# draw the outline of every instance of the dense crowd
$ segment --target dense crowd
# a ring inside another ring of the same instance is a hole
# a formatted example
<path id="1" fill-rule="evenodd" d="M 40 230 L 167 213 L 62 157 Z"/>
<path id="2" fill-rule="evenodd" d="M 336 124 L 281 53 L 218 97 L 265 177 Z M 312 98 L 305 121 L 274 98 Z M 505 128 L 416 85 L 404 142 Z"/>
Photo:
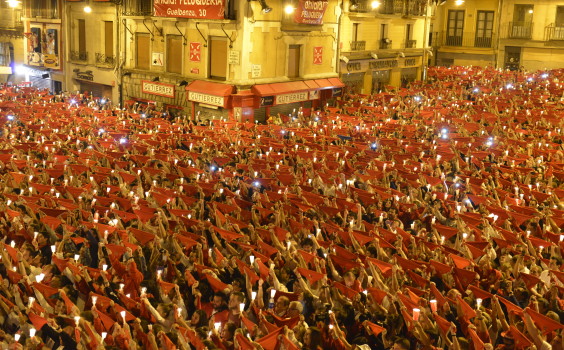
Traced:
<path id="1" fill-rule="evenodd" d="M 563 285 L 562 257 L 564 214 L 563 103 L 562 70 L 527 74 L 471 67 L 430 68 L 430 81 L 373 95 L 347 95 L 322 111 L 299 110 L 289 116 L 273 116 L 266 125 L 220 120 L 203 123 L 163 115 L 153 110 L 150 118 L 130 105 L 123 109 L 109 108 L 87 96 L 55 95 L 29 88 L 5 87 L 0 93 L 2 140 L 0 145 L 1 219 L 0 345 L 7 349 L 281 349 L 562 349 Z"/>

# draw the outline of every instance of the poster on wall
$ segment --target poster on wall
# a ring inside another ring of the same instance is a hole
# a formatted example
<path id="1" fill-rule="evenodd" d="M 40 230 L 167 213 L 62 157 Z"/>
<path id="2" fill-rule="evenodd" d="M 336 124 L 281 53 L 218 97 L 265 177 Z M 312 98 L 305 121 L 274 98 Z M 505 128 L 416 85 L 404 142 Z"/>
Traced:
<path id="1" fill-rule="evenodd" d="M 26 51 L 27 64 L 29 65 L 54 69 L 61 69 L 60 62 L 59 48 L 60 38 L 60 25 L 52 24 L 31 24 L 30 28 L 30 32 L 26 34 L 27 42 Z"/>
<path id="2" fill-rule="evenodd" d="M 41 59 L 42 47 L 42 27 L 30 27 L 30 34 L 28 38 L 28 42 L 27 51 L 28 49 L 27 58 L 29 65 L 40 66 L 42 65 Z"/>
<path id="3" fill-rule="evenodd" d="M 193 18 L 200 19 L 224 19 L 226 0 L 183 0 L 179 1 L 175 0 L 154 0 L 154 16 L 167 17 Z"/>
<path id="4" fill-rule="evenodd" d="M 315 25 L 319 25 L 323 24 L 323 17 L 328 6 L 328 1 L 322 0 L 299 0 L 297 8 L 295 12 L 294 21 L 295 23 L 304 24 Z"/>

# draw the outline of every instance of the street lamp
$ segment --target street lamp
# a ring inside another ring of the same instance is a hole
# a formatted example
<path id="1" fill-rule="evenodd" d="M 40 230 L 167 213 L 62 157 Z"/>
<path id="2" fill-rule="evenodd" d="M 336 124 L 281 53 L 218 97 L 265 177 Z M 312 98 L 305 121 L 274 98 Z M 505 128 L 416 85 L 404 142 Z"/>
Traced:
<path id="1" fill-rule="evenodd" d="M 462 6 L 460 5 L 464 4 L 465 1 L 463 0 L 455 0 L 455 5 L 458 6 Z"/>

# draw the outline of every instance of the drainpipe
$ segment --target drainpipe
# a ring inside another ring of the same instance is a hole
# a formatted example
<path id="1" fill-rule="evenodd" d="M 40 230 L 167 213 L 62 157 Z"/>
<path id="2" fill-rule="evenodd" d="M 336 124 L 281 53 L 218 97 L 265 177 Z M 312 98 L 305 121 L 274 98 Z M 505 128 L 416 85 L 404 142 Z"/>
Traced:
<path id="1" fill-rule="evenodd" d="M 501 20 L 502 16 L 501 16 L 503 0 L 498 0 L 498 11 L 497 15 L 498 27 L 497 33 L 498 33 L 496 41 L 496 46 L 494 49 L 494 56 L 495 62 L 494 66 L 497 70 L 498 66 L 499 52 L 500 48 L 501 34 Z"/>
<path id="2" fill-rule="evenodd" d="M 340 46 L 341 26 L 341 19 L 343 15 L 344 9 L 344 0 L 341 0 L 340 5 L 341 3 L 341 9 L 337 22 L 337 27 L 338 25 L 337 32 L 337 43 L 336 58 L 335 63 L 336 61 L 336 71 L 338 75 L 339 78 L 340 76 L 340 54 L 341 50 Z"/>
<path id="3" fill-rule="evenodd" d="M 429 23 L 429 12 L 430 0 L 426 0 L 425 15 L 424 31 L 423 44 L 423 52 L 422 61 L 423 59 L 422 65 L 423 69 L 422 74 L 422 81 L 426 81 L 427 77 L 427 71 L 428 55 L 427 48 L 428 50 L 428 45 L 429 29 L 428 31 Z"/>

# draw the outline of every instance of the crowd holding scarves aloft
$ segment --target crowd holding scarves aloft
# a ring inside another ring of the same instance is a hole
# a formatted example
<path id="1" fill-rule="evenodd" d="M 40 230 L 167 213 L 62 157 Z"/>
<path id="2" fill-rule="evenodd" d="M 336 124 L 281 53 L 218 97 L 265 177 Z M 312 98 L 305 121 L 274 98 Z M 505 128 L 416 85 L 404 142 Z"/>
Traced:
<path id="1" fill-rule="evenodd" d="M 2 142 L 0 146 L 2 254 L 0 293 L 1 348 L 24 349 L 205 349 L 407 349 L 562 349 L 563 285 L 562 258 L 564 177 L 561 70 L 531 74 L 459 67 L 429 69 L 430 82 L 376 94 L 347 96 L 326 110 L 273 118 L 265 125 L 214 120 L 206 125 L 153 112 L 151 117 L 131 110 L 99 109 L 82 96 L 54 96 L 29 88 L 6 87 L 1 93 Z"/>

